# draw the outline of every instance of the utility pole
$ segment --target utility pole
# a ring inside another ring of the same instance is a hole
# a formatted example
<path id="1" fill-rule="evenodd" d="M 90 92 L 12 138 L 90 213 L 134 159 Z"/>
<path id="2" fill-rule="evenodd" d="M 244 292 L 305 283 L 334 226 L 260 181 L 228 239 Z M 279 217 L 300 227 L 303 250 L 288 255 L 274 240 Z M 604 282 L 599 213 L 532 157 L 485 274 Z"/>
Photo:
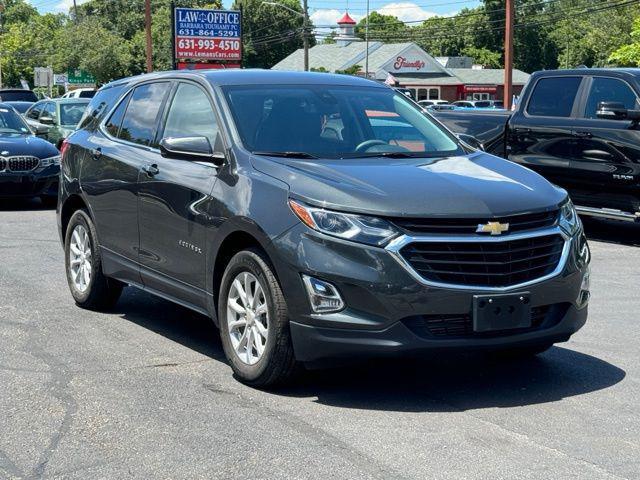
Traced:
<path id="1" fill-rule="evenodd" d="M 370 2 L 371 1 L 367 0 L 366 7 L 366 12 L 365 35 L 365 46 L 366 50 L 365 65 L 365 78 L 369 79 L 369 24 L 370 6 Z"/>
<path id="2" fill-rule="evenodd" d="M 147 73 L 153 72 L 152 55 L 152 49 L 151 26 L 151 7 L 150 0 L 145 0 L 145 22 L 146 44 L 146 63 Z"/>
<path id="3" fill-rule="evenodd" d="M 78 22 L 78 16 L 77 5 L 77 1 L 75 0 L 73 0 L 74 21 L 74 22 L 77 26 Z"/>
<path id="4" fill-rule="evenodd" d="M 513 34 L 514 12 L 513 0 L 506 0 L 505 19 L 505 30 L 504 53 L 505 60 L 504 63 L 504 105 L 507 110 L 511 109 L 513 92 L 512 78 L 513 64 Z"/>
<path id="5" fill-rule="evenodd" d="M 308 30 L 309 20 L 308 11 L 307 0 L 303 0 L 303 37 L 304 59 L 304 71 L 309 72 L 309 45 Z"/>

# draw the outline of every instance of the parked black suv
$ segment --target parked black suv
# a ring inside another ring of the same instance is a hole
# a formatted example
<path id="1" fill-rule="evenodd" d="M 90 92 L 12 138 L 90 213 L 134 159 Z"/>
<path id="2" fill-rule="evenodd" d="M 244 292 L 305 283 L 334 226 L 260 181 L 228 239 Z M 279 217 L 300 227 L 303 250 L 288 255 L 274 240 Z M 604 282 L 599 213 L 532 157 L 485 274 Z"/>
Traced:
<path id="1" fill-rule="evenodd" d="M 487 151 L 533 169 L 555 184 L 567 189 L 580 214 L 627 221 L 640 221 L 640 69 L 578 69 L 534 72 L 523 91 L 516 111 L 512 114 L 495 112 L 432 112 L 441 121 L 455 132 L 474 136 L 484 144 Z"/>
<path id="2" fill-rule="evenodd" d="M 431 349 L 479 348 L 533 354 L 567 339 L 585 323 L 589 291 L 589 250 L 579 221 L 566 193 L 530 170 L 468 147 L 422 114 L 421 109 L 402 94 L 375 82 L 342 75 L 232 70 L 215 72 L 166 72 L 131 78 L 104 86 L 93 99 L 79 129 L 65 141 L 58 219 L 70 289 L 77 304 L 90 309 L 113 306 L 125 284 L 133 285 L 207 315 L 219 326 L 226 356 L 239 379 L 254 385 L 266 385 L 285 380 L 299 363 L 318 363 L 342 357 L 415 353 Z"/>

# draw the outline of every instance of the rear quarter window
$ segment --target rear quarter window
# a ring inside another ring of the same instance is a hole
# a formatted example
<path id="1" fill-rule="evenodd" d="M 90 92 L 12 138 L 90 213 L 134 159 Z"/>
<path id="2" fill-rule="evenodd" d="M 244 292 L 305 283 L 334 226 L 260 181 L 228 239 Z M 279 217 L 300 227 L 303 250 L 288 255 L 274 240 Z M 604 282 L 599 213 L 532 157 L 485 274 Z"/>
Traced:
<path id="1" fill-rule="evenodd" d="M 78 125 L 78 128 L 95 128 L 106 115 L 115 105 L 125 89 L 126 85 L 122 84 L 102 89 L 95 93 L 84 113 L 84 114 Z"/>
<path id="2" fill-rule="evenodd" d="M 577 76 L 575 77 L 563 77 L 541 78 L 535 85 L 527 106 L 527 114 L 534 116 L 559 117 L 570 117 L 581 81 L 582 77 Z"/>

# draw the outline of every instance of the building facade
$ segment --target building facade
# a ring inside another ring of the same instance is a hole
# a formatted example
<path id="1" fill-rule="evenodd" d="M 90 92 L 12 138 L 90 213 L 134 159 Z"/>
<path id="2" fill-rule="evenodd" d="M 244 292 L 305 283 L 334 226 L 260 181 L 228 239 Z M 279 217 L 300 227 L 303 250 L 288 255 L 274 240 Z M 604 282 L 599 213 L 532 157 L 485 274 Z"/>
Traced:
<path id="1" fill-rule="evenodd" d="M 398 43 L 369 42 L 368 53 L 365 42 L 354 36 L 355 22 L 346 14 L 338 21 L 339 33 L 335 38 L 336 44 L 318 44 L 309 50 L 309 64 L 311 70 L 338 72 L 358 66 L 360 75 L 385 82 L 389 85 L 411 89 L 416 100 L 446 100 L 450 102 L 458 100 L 477 100 L 492 99 L 503 100 L 504 69 L 483 69 L 472 66 L 472 60 L 465 56 L 458 59 L 447 57 L 436 59 L 412 42 Z M 299 49 L 271 68 L 278 70 L 304 71 L 303 50 Z M 518 95 L 529 78 L 527 73 L 514 69 L 513 74 L 514 94 Z M 441 64 L 461 66 L 471 68 L 448 68 Z"/>

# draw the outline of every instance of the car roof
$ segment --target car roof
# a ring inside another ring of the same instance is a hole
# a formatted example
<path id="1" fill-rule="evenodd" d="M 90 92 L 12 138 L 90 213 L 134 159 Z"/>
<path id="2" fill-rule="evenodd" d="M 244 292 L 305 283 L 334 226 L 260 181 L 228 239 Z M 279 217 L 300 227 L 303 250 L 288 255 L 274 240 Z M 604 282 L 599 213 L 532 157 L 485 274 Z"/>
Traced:
<path id="1" fill-rule="evenodd" d="M 63 98 L 61 97 L 57 97 L 59 98 L 45 99 L 40 100 L 36 103 L 45 103 L 50 102 L 63 104 L 66 103 L 89 103 L 91 99 L 89 98 L 81 98 L 83 97 L 78 98 L 68 97 Z"/>
<path id="2" fill-rule="evenodd" d="M 560 76 L 591 75 L 612 75 L 629 76 L 640 77 L 640 68 L 573 68 L 575 69 L 557 70 L 546 70 L 534 72 L 532 75 L 537 77 L 542 76 Z"/>
<path id="3" fill-rule="evenodd" d="M 187 70 L 156 72 L 114 81 L 102 87 L 104 89 L 119 85 L 150 80 L 168 78 L 183 78 L 187 79 L 202 78 L 214 85 L 262 85 L 266 84 L 277 85 L 298 85 L 313 84 L 386 88 L 387 86 L 375 81 L 349 75 L 308 72 L 295 72 L 257 69 L 228 69 L 226 70 Z"/>

